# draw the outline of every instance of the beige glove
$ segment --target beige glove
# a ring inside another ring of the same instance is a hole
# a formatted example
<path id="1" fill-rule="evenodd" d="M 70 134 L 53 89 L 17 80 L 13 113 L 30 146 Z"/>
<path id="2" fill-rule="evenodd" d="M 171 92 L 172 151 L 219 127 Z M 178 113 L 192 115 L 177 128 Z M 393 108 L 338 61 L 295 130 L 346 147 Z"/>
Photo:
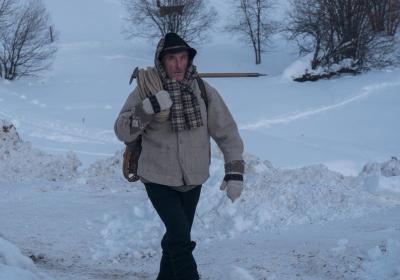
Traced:
<path id="1" fill-rule="evenodd" d="M 238 198 L 239 198 L 241 194 L 244 187 L 243 186 L 243 175 L 240 173 L 229 173 L 227 174 L 226 174 L 222 183 L 220 187 L 221 192 L 222 191 L 226 190 L 228 198 L 232 201 L 232 203 Z"/>
<path id="2" fill-rule="evenodd" d="M 173 103 L 168 92 L 164 90 L 162 90 L 157 93 L 156 94 L 144 99 L 142 103 L 143 105 L 143 110 L 148 114 L 153 114 L 170 109 Z"/>

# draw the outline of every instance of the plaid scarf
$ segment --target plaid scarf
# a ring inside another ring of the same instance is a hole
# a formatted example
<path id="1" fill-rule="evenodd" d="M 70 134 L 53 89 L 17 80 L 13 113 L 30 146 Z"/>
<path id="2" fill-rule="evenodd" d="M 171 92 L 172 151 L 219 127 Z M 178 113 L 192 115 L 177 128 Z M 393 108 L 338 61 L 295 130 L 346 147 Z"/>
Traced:
<path id="1" fill-rule="evenodd" d="M 198 100 L 193 91 L 191 85 L 197 74 L 196 68 L 193 64 L 189 66 L 182 81 L 176 81 L 169 78 L 168 77 L 161 63 L 158 58 L 158 55 L 162 50 L 164 43 L 163 38 L 159 43 L 157 49 L 155 61 L 155 66 L 161 78 L 165 90 L 169 92 L 173 104 L 171 108 L 171 127 L 173 131 L 189 130 L 195 128 L 203 126 L 203 121 L 201 115 L 200 106 Z"/>

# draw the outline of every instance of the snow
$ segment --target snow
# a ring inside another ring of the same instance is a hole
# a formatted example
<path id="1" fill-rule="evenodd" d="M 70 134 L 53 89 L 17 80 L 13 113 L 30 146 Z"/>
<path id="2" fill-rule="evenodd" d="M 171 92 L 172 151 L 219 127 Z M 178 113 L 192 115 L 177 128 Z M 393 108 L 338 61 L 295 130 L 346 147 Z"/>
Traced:
<path id="1" fill-rule="evenodd" d="M 383 176 L 388 177 L 396 176 L 400 176 L 400 162 L 397 158 L 393 157 L 392 159 L 386 162 L 381 165 L 381 172 Z"/>
<path id="2" fill-rule="evenodd" d="M 0 171 L 1 169 L 0 181 L 29 181 L 36 178 L 44 178 L 50 181 L 67 180 L 76 175 L 76 171 L 80 164 L 79 160 L 72 151 L 64 156 L 47 154 L 39 150 L 32 147 L 31 143 L 22 141 L 17 133 L 14 125 L 7 121 L 0 119 Z"/>
<path id="3" fill-rule="evenodd" d="M 287 81 L 291 81 L 295 78 L 302 76 L 309 68 L 310 66 L 310 62 L 312 58 L 312 55 L 308 55 L 300 58 L 295 61 L 285 69 L 282 73 L 282 80 Z"/>
<path id="4" fill-rule="evenodd" d="M 19 219 L 31 230 L 25 238 L 32 234 L 41 240 L 43 228 L 47 228 L 45 238 L 49 248 L 44 251 L 46 261 L 79 257 L 79 261 L 87 266 L 110 265 L 123 265 L 131 262 L 143 265 L 143 260 L 156 260 L 159 256 L 159 241 L 164 229 L 140 183 L 128 184 L 121 175 L 121 161 L 122 151 L 118 151 L 113 157 L 97 161 L 82 171 L 75 171 L 71 176 L 54 179 L 54 170 L 37 165 L 32 169 L 37 172 L 27 172 L 23 180 L 16 180 L 18 171 L 12 177 L 9 169 L 0 169 L 0 177 L 9 179 L 2 183 L 2 190 L 5 196 L 1 203 L 0 210 L 5 213 L 9 212 L 7 205 L 17 205 Z M 286 231 L 300 225 L 325 225 L 335 221 L 361 218 L 400 205 L 400 196 L 388 196 L 389 185 L 395 190 L 399 176 L 386 177 L 380 173 L 380 169 L 396 172 L 397 163 L 394 159 L 381 163 L 368 163 L 358 176 L 345 176 L 322 165 L 315 165 L 292 169 L 275 168 L 270 162 L 262 160 L 246 153 L 246 166 L 245 189 L 238 202 L 232 204 L 219 189 L 220 180 L 223 176 L 223 160 L 221 152 L 214 147 L 210 178 L 203 188 L 202 195 L 196 215 L 197 226 L 193 231 L 193 238 L 205 246 L 211 246 L 217 242 L 233 240 L 249 234 L 269 235 Z M 26 144 L 23 140 L 17 137 L 18 133 L 10 129 L 2 138 L 6 144 L 1 148 L 9 147 L 8 152 L 15 165 L 21 165 L 28 158 L 37 158 L 40 162 L 50 156 L 45 153 L 36 153 L 30 154 L 30 150 L 15 148 Z M 347 256 L 348 239 L 340 239 L 337 244 L 328 250 L 337 258 Z M 240 266 L 232 265 L 230 269 L 232 279 L 254 279 L 252 273 Z M 60 232 L 70 235 L 71 231 L 76 233 L 66 238 L 71 241 L 56 245 Z M 43 248 L 28 243 L 29 250 L 41 255 Z M 51 163 L 57 167 L 65 163 L 65 159 L 59 157 Z M 391 255 L 378 260 L 385 265 L 393 259 Z M 12 215 L 1 218 L 5 224 L 12 224 Z M 75 236 L 81 236 L 81 243 L 73 246 Z M 64 217 L 64 225 L 60 225 L 57 221 L 58 217 Z M 30 206 L 30 200 L 42 206 Z M 54 213 L 56 205 L 65 205 Z M 16 229 L 7 229 L 3 232 L 13 233 Z M 9 122 L 2 121 L 3 125 L 12 126 Z M 55 232 L 51 234 L 53 225 L 57 225 Z M 345 265 L 350 265 L 354 259 L 349 259 Z M 48 220 L 40 222 L 43 214 Z M 390 265 L 386 268 L 389 272 L 394 268 Z M 36 212 L 34 216 L 30 214 L 32 208 Z M 315 263 L 312 268 L 317 267 L 322 263 Z M 48 269 L 49 264 L 41 264 Z M 27 205 L 21 204 L 21 198 Z M 371 188 L 371 180 L 375 184 Z M 84 208 L 85 216 L 81 212 Z"/>
<path id="5" fill-rule="evenodd" d="M 399 197 L 400 193 L 400 175 L 399 177 L 400 169 L 400 163 L 397 158 L 393 158 L 383 163 L 369 163 L 364 166 L 360 174 L 360 178 L 364 181 L 364 185 L 367 190 L 372 193 L 384 195 L 384 194 L 390 197 Z"/>
<path id="6" fill-rule="evenodd" d="M 244 193 L 233 205 L 218 188 L 224 175 L 222 154 L 213 142 L 210 177 L 204 185 L 196 214 L 192 236 L 197 243 L 194 253 L 203 279 L 309 280 L 322 279 L 398 280 L 400 263 L 400 170 L 399 153 L 400 131 L 398 127 L 400 96 L 400 69 L 392 68 L 311 83 L 294 83 L 292 78 L 305 70 L 309 63 L 309 57 L 298 58 L 294 44 L 286 42 L 282 36 L 274 35 L 271 50 L 263 55 L 263 64 L 255 66 L 247 45 L 216 30 L 211 41 L 198 47 L 197 65 L 200 71 L 231 71 L 268 73 L 266 77 L 254 79 L 216 79 L 207 81 L 219 90 L 237 121 L 245 146 L 246 175 Z M 0 279 L 14 280 L 37 279 L 156 279 L 160 255 L 160 239 L 165 229 L 152 206 L 141 183 L 126 183 L 121 171 L 123 146 L 114 136 L 113 123 L 132 86 L 127 85 L 132 68 L 152 65 L 155 42 L 125 41 L 120 33 L 124 13 L 118 0 L 57 1 L 44 0 L 60 33 L 59 49 L 53 68 L 38 79 L 0 81 Z M 218 0 L 217 9 L 227 15 L 227 3 Z M 287 8 L 287 1 L 281 1 L 277 7 Z M 283 17 L 285 11 L 279 10 L 274 16 Z"/>
<path id="7" fill-rule="evenodd" d="M 380 279 L 393 279 L 400 278 L 400 241 L 396 240 L 388 239 L 384 244 L 378 245 L 368 250 L 368 256 L 361 266 L 360 274 L 360 278 L 365 280 Z"/>
<path id="8" fill-rule="evenodd" d="M 4 239 L 0 235 L 0 280 L 37 280 L 41 279 L 37 274 L 37 270 L 32 260 L 22 254 L 20 250 L 13 244 Z"/>

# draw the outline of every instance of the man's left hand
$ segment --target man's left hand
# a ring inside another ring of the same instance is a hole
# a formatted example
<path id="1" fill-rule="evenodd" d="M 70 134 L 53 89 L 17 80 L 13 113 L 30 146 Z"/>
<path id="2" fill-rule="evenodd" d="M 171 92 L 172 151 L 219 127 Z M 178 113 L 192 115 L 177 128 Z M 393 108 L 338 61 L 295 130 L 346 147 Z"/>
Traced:
<path id="1" fill-rule="evenodd" d="M 232 203 L 238 198 L 239 198 L 242 192 L 243 188 L 243 176 L 242 174 L 234 173 L 229 173 L 225 175 L 224 180 L 221 185 L 219 189 L 223 191 L 226 190 L 227 194 L 227 195 L 232 202 Z"/>

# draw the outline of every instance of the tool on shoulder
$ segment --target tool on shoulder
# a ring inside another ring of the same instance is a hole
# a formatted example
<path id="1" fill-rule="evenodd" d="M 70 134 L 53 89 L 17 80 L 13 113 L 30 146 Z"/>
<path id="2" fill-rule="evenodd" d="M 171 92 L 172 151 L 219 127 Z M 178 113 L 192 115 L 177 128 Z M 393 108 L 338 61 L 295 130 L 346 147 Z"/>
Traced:
<path id="1" fill-rule="evenodd" d="M 130 78 L 129 83 L 130 86 L 135 78 L 136 79 L 138 77 L 139 69 L 137 66 L 133 71 Z"/>
<path id="2" fill-rule="evenodd" d="M 216 72 L 214 73 L 209 72 L 205 73 L 200 73 L 197 75 L 201 78 L 230 78 L 251 77 L 256 77 L 267 76 L 267 74 L 260 73 L 254 72 L 239 72 L 233 73 L 235 72 L 229 73 L 231 72 L 222 72 L 218 73 Z M 133 71 L 129 80 L 129 84 L 131 85 L 134 79 L 136 79 L 138 75 L 139 69 L 137 66 Z"/>

